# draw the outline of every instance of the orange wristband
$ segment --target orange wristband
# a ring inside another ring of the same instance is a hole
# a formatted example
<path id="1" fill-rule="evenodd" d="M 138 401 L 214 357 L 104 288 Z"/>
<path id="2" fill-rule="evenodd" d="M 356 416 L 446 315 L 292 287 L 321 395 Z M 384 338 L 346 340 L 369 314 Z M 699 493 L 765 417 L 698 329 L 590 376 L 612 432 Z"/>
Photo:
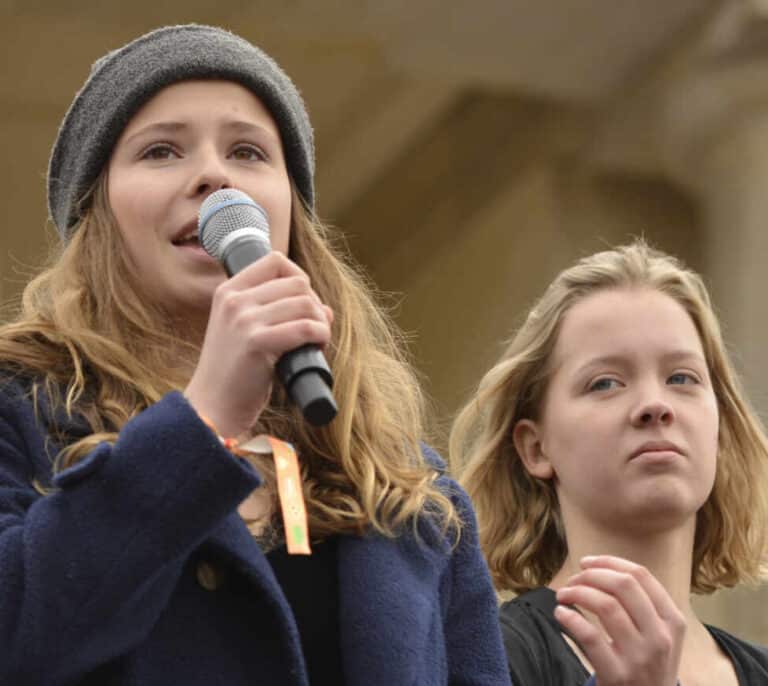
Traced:
<path id="1" fill-rule="evenodd" d="M 220 434 L 215 425 L 207 416 L 197 413 L 203 423 L 218 437 L 223 446 L 232 452 L 236 453 L 239 445 L 238 440 L 234 438 L 225 438 Z"/>

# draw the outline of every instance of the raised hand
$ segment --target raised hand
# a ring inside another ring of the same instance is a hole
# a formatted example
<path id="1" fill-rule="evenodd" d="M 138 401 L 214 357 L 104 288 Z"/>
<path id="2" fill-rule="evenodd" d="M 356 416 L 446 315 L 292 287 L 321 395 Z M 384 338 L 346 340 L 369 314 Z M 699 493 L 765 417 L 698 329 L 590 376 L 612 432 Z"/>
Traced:
<path id="1" fill-rule="evenodd" d="M 255 262 L 218 287 L 214 294 L 207 328 L 198 364 L 184 394 L 195 409 L 211 420 L 223 436 L 234 437 L 251 427 L 267 403 L 271 389 L 274 365 L 283 353 L 307 343 L 325 345 L 330 342 L 333 314 L 312 289 L 308 276 L 294 263 L 279 252 L 274 251 Z"/>
<path id="2" fill-rule="evenodd" d="M 557 593 L 558 605 L 554 616 L 579 644 L 594 667 L 598 686 L 675 686 L 687 621 L 662 585 L 645 567 L 612 555 L 582 558 L 582 571 L 572 577 Z M 576 606 L 597 618 L 600 627 L 572 608 L 566 608 L 563 604 Z"/>

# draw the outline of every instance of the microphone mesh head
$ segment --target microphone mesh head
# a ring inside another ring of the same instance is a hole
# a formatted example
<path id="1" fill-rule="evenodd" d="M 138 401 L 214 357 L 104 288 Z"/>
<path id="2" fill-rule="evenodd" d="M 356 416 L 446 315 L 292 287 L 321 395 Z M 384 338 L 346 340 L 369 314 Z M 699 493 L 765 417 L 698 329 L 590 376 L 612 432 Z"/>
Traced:
<path id="1" fill-rule="evenodd" d="M 235 230 L 247 228 L 262 232 L 267 243 L 269 243 L 269 225 L 266 211 L 245 193 L 235 189 L 222 189 L 211 194 L 202 204 L 199 211 L 199 218 L 198 222 L 200 242 L 208 254 L 218 259 L 220 247 L 225 237 Z"/>

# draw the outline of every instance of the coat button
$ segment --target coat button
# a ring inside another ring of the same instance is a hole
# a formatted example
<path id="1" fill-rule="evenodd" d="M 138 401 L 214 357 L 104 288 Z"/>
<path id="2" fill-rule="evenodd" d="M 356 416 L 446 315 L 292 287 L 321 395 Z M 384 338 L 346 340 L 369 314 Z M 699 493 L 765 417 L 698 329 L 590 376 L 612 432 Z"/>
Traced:
<path id="1" fill-rule="evenodd" d="M 215 591 L 221 586 L 222 580 L 222 573 L 214 567 L 211 563 L 203 560 L 197 564 L 196 573 L 197 580 L 201 587 L 209 591 Z"/>

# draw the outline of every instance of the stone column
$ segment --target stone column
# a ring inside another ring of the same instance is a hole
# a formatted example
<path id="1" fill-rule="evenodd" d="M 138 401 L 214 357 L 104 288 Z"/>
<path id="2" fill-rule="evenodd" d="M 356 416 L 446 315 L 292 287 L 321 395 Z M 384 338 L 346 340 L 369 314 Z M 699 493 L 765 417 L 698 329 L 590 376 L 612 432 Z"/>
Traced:
<path id="1" fill-rule="evenodd" d="M 702 232 L 704 263 L 702 267 L 723 326 L 724 334 L 751 400 L 765 421 L 768 417 L 768 23 L 765 16 L 765 3 L 735 2 L 725 8 L 721 23 L 711 28 L 683 78 L 677 79 L 668 89 L 664 153 L 668 171 L 694 193 L 702 210 Z M 768 587 L 753 591 L 743 590 L 718 594 L 699 605 L 707 618 L 745 636 L 768 644 Z"/>
<path id="2" fill-rule="evenodd" d="M 667 152 L 678 155 L 673 159 L 673 168 L 695 193 L 702 209 L 703 268 L 729 343 L 751 398 L 763 418 L 768 416 L 768 60 L 761 74 L 731 74 L 737 86 L 744 86 L 742 78 L 754 79 L 754 88 L 764 92 L 765 102 L 750 102 L 737 97 L 722 74 L 705 84 L 699 81 L 689 92 L 682 88 L 676 97 L 686 105 L 688 129 L 682 129 L 666 148 Z M 706 112 L 706 104 L 717 106 L 718 112 Z M 700 98 L 709 101 L 703 105 Z"/>

